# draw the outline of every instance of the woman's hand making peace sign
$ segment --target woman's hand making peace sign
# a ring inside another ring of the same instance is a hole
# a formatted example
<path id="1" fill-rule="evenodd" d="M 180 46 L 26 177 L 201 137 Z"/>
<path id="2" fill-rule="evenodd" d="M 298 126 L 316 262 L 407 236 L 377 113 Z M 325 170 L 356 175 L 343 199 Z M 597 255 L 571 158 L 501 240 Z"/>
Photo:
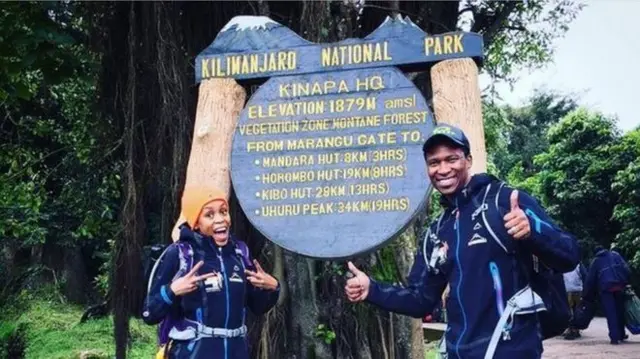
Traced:
<path id="1" fill-rule="evenodd" d="M 248 281 L 252 283 L 252 285 L 258 288 L 264 289 L 273 290 L 277 289 L 278 281 L 273 277 L 269 274 L 265 272 L 257 261 L 258 260 L 253 260 L 256 270 L 255 272 L 250 270 L 244 270 Z"/>
<path id="2" fill-rule="evenodd" d="M 173 292 L 177 296 L 182 296 L 191 292 L 198 288 L 198 282 L 217 275 L 218 274 L 214 272 L 205 274 L 198 276 L 197 273 L 198 269 L 203 266 L 203 261 L 200 261 L 184 276 L 177 279 L 172 282 L 170 287 Z"/>

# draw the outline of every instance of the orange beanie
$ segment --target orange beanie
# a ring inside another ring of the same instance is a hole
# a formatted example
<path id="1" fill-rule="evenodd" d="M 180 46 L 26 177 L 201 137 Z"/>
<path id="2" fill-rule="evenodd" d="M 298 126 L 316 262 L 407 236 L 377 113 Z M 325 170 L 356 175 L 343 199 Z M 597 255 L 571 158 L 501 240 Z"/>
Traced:
<path id="1" fill-rule="evenodd" d="M 194 186 L 192 187 L 188 187 L 184 189 L 181 203 L 181 210 L 182 214 L 181 217 L 185 218 L 190 227 L 193 229 L 199 217 L 203 207 L 207 204 L 215 200 L 222 200 L 228 203 L 226 194 L 218 188 L 212 187 L 199 187 Z"/>

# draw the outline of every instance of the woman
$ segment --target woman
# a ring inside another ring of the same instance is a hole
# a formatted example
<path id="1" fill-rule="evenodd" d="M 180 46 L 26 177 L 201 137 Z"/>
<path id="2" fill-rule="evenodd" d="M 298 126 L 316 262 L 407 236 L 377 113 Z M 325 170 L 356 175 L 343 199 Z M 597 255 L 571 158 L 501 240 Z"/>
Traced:
<path id="1" fill-rule="evenodd" d="M 168 248 L 157 262 L 151 274 L 148 293 L 143 310 L 143 318 L 146 323 L 154 325 L 162 322 L 160 329 L 160 342 L 162 346 L 158 356 L 172 359 L 193 358 L 245 359 L 249 357 L 245 336 L 246 332 L 245 317 L 247 307 L 256 315 L 263 314 L 276 304 L 279 294 L 279 282 L 263 270 L 257 261 L 251 261 L 246 244 L 230 236 L 231 221 L 228 202 L 223 192 L 213 188 L 187 188 L 182 199 L 182 212 L 187 223 L 181 226 L 179 240 Z"/>

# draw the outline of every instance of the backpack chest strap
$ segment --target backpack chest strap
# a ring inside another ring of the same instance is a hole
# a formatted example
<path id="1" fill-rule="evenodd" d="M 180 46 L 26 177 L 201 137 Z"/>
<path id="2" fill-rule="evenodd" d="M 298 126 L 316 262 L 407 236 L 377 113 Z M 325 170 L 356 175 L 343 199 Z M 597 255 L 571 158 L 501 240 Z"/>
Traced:
<path id="1" fill-rule="evenodd" d="M 244 325 L 236 329 L 218 328 L 212 328 L 192 320 L 184 319 L 187 324 L 186 329 L 180 330 L 175 327 L 172 328 L 169 334 L 170 338 L 175 340 L 196 341 L 205 338 L 227 338 L 242 337 L 246 335 L 247 331 L 247 327 Z"/>

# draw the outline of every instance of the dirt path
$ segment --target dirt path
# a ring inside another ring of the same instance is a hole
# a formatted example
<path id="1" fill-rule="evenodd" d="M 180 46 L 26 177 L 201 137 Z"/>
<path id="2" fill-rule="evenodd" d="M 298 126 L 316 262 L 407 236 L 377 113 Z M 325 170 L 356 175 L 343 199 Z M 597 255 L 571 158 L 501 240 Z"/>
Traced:
<path id="1" fill-rule="evenodd" d="M 609 345 L 608 331 L 605 318 L 594 318 L 588 329 L 581 332 L 582 337 L 572 341 L 565 340 L 561 337 L 546 340 L 544 343 L 544 350 L 543 359 L 577 358 L 582 359 L 594 359 L 598 358 L 617 359 L 636 359 L 640 358 L 640 335 L 636 336 L 629 335 L 629 339 L 625 343 L 618 345 Z"/>

